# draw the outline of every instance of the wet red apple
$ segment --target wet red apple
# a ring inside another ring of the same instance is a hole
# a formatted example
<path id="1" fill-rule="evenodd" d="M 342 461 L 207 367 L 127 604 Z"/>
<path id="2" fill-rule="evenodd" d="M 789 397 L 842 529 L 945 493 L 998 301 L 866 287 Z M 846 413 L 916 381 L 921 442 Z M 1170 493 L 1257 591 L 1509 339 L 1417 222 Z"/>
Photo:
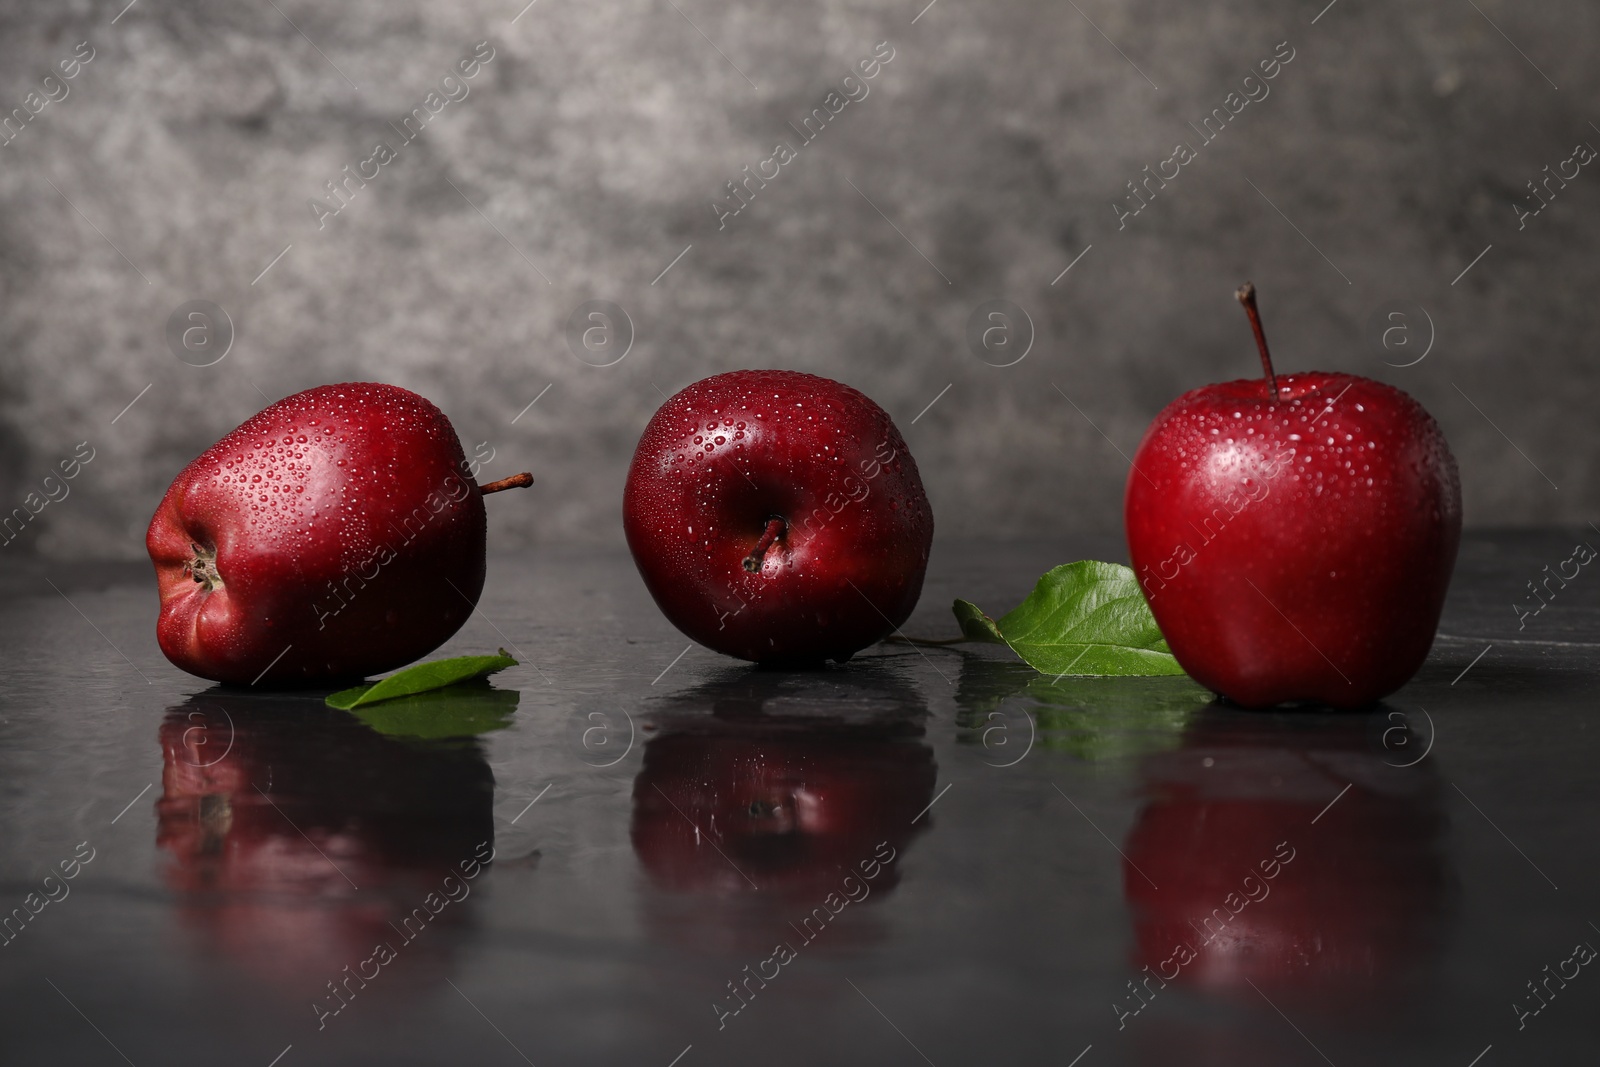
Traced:
<path id="1" fill-rule="evenodd" d="M 932 540 L 933 516 L 915 463 L 887 412 L 860 392 L 830 379 L 784 370 L 744 370 L 702 379 L 673 396 L 653 415 L 638 444 L 626 484 L 623 517 L 628 544 L 644 582 L 664 614 L 689 637 L 723 654 L 769 664 L 840 662 L 891 633 L 910 616 L 920 594 Z"/>
<path id="2" fill-rule="evenodd" d="M 403 666 L 437 648 L 466 622 L 484 582 L 486 526 L 483 494 L 533 481 L 527 473 L 479 487 L 448 418 L 428 400 L 403 388 L 378 383 L 349 383 L 310 389 L 273 404 L 232 431 L 187 466 L 169 487 L 148 528 L 147 545 L 160 587 L 159 645 L 174 665 L 201 677 L 234 684 L 309 685 L 359 678 Z"/>
<path id="3" fill-rule="evenodd" d="M 1131 560 L 1157 623 L 1179 664 L 1198 682 L 1243 706 L 1262 707 L 1290 701 L 1315 701 L 1348 708 L 1368 705 L 1401 687 L 1420 668 L 1432 644 L 1455 561 L 1463 516 L 1457 466 L 1438 424 L 1414 398 L 1387 384 L 1343 373 L 1275 374 L 1256 312 L 1254 289 L 1248 284 L 1239 291 L 1254 328 L 1264 377 L 1199 387 L 1169 404 L 1152 423 L 1134 456 L 1126 490 L 1125 521 Z"/>

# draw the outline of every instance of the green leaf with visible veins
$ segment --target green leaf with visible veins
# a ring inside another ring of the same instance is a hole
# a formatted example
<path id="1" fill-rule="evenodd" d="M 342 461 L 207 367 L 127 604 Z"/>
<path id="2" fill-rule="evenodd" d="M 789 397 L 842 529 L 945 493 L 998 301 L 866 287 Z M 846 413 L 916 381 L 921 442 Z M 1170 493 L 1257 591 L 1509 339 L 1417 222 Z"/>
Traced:
<path id="1" fill-rule="evenodd" d="M 374 684 L 358 686 L 331 694 L 325 700 L 329 706 L 344 710 L 442 688 L 473 679 L 481 678 L 519 663 L 501 648 L 497 655 L 467 656 L 421 663 L 404 669 Z"/>
<path id="2" fill-rule="evenodd" d="M 1004 644 L 1005 640 L 994 621 L 973 603 L 960 599 L 955 599 L 952 608 L 965 640 Z"/>
<path id="3" fill-rule="evenodd" d="M 1131 569 L 1122 565 L 1093 561 L 1080 561 L 1059 566 L 1044 574 L 1028 597 L 994 624 L 1007 644 L 1038 672 L 1051 675 L 1096 676 L 1151 676 L 1184 674 L 1162 636 Z"/>

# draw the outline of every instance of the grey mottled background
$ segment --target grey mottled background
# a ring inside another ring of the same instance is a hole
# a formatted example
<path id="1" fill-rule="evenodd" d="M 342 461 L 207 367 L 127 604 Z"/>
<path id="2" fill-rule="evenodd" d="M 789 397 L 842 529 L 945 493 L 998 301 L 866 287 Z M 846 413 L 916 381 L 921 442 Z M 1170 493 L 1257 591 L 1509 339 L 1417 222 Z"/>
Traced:
<path id="1" fill-rule="evenodd" d="M 84 439 L 97 457 L 7 552 L 134 557 L 158 495 L 189 458 L 269 401 L 329 381 L 376 378 L 423 392 L 445 409 L 468 444 L 492 442 L 491 477 L 531 468 L 540 485 L 493 503 L 495 544 L 618 539 L 622 479 L 638 433 L 665 393 L 727 368 L 783 365 L 844 379 L 884 404 L 908 435 L 945 534 L 1064 535 L 1117 527 L 1127 454 L 1161 405 L 1196 384 L 1254 373 L 1255 355 L 1232 287 L 1255 280 L 1281 369 L 1328 368 L 1371 374 L 1413 392 L 1442 422 L 1461 464 L 1471 525 L 1588 521 L 1596 512 L 1597 167 L 1588 167 L 1519 232 L 1512 198 L 1582 139 L 1600 147 L 1595 54 L 1600 6 L 1575 0 L 1520 6 L 1501 0 L 1188 3 L 1177 0 L 794 2 L 679 0 L 472 2 L 253 0 L 6 0 L 0 7 L 0 113 L 9 114 L 84 39 L 96 56 L 0 153 L 0 510 L 9 511 Z M 345 164 L 356 164 L 481 39 L 497 52 L 469 89 L 320 231 L 307 204 Z M 720 233 L 710 204 L 745 164 L 753 165 L 884 39 L 897 54 L 854 102 Z M 1110 206 L 1145 164 L 1153 165 L 1284 39 L 1296 58 L 1124 231 Z M 1024 307 L 1038 330 L 1027 359 L 1006 369 L 985 365 L 963 339 L 972 308 L 998 296 Z M 197 297 L 225 307 L 238 331 L 228 358 L 202 369 L 175 359 L 163 335 L 170 312 Z M 630 314 L 637 340 L 620 364 L 596 368 L 568 350 L 566 319 L 585 300 L 613 300 Z M 1413 346 L 1384 355 L 1367 320 L 1392 299 L 1422 305 L 1437 337 L 1426 359 L 1408 368 L 1429 329 L 1413 322 Z"/>

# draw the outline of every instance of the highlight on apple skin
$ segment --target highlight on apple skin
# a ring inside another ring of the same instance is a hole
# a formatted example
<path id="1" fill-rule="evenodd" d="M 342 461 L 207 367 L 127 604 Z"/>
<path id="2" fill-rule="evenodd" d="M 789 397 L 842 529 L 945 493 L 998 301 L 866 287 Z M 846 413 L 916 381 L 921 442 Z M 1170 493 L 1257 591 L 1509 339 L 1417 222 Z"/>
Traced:
<path id="1" fill-rule="evenodd" d="M 1439 425 L 1411 396 L 1389 385 L 1349 374 L 1316 372 L 1281 376 L 1274 374 L 1254 308 L 1253 286 L 1239 292 L 1255 327 L 1266 377 L 1204 386 L 1179 397 L 1155 418 L 1133 458 L 1124 504 L 1130 559 L 1157 622 L 1179 664 L 1198 682 L 1247 708 L 1310 700 L 1344 708 L 1367 706 L 1402 686 L 1421 666 L 1432 644 L 1456 557 L 1462 518 L 1458 469 Z"/>
<path id="2" fill-rule="evenodd" d="M 764 664 L 806 664 L 844 660 L 896 630 L 910 615 L 920 594 L 931 547 L 934 520 L 915 462 L 888 414 L 859 391 L 826 378 L 785 370 L 744 370 L 704 378 L 673 396 L 653 415 L 640 440 L 627 479 L 623 508 L 625 534 L 640 574 L 662 612 L 690 638 L 721 653 Z"/>

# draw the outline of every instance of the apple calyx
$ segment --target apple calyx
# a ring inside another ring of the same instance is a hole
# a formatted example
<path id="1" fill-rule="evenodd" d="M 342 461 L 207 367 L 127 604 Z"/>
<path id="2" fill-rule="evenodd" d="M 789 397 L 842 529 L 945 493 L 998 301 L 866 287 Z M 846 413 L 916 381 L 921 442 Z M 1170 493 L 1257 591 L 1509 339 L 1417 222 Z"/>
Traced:
<path id="1" fill-rule="evenodd" d="M 1247 281 L 1236 290 L 1236 297 L 1244 307 L 1252 328 L 1266 378 L 1270 387 L 1271 399 L 1276 402 L 1279 398 L 1279 389 L 1257 307 L 1255 289 L 1252 283 Z"/>
<path id="2" fill-rule="evenodd" d="M 786 522 L 782 517 L 774 516 L 767 523 L 760 538 L 751 552 L 742 562 L 743 569 L 752 574 L 759 573 L 769 548 L 786 531 Z"/>
<path id="3" fill-rule="evenodd" d="M 191 541 L 190 547 L 193 554 L 185 566 L 185 572 L 207 592 L 222 588 L 224 584 L 216 563 L 216 549 L 201 546 Z"/>
<path id="4" fill-rule="evenodd" d="M 530 472 L 523 472 L 479 486 L 481 494 L 486 495 L 513 488 L 525 488 L 534 484 L 534 479 Z"/>

